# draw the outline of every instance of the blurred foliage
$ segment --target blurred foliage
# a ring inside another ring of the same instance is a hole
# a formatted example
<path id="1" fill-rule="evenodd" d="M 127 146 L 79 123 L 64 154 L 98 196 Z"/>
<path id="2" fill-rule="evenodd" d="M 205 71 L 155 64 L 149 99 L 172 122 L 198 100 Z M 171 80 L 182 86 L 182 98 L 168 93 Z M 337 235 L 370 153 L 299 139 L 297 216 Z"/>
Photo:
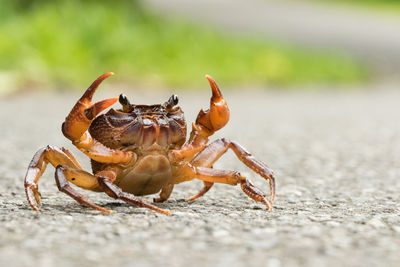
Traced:
<path id="1" fill-rule="evenodd" d="M 334 3 L 338 3 L 355 6 L 358 7 L 364 7 L 375 11 L 379 10 L 380 11 L 385 11 L 393 13 L 398 14 L 400 13 L 400 0 L 317 0 L 321 2 Z"/>
<path id="2" fill-rule="evenodd" d="M 8 74 L 19 81 L 19 86 L 35 87 L 80 88 L 93 80 L 100 74 L 110 71 L 116 72 L 121 81 L 128 82 L 133 81 L 187 87 L 203 84 L 203 74 L 209 74 L 226 83 L 238 83 L 289 84 L 323 82 L 341 82 L 358 81 L 365 78 L 365 72 L 359 64 L 344 56 L 312 51 L 306 51 L 261 40 L 229 36 L 206 27 L 197 26 L 175 19 L 161 18 L 142 8 L 138 1 L 128 0 L 111 1 L 105 0 L 88 0 L 84 1 L 72 0 L 0 0 L 0 78 Z"/>

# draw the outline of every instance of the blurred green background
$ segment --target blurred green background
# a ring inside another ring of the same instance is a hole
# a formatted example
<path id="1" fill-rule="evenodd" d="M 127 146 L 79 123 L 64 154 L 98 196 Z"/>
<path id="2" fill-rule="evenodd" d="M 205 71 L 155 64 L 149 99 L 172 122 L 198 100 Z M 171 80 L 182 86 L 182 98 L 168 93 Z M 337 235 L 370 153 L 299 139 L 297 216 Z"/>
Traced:
<path id="1" fill-rule="evenodd" d="M 320 2 L 324 2 L 332 4 L 337 4 L 339 3 L 353 6 L 357 8 L 367 8 L 373 10 L 380 10 L 400 14 L 400 1 L 398 0 L 314 0 Z"/>
<path id="2" fill-rule="evenodd" d="M 292 46 L 263 39 L 235 36 L 207 26 L 196 25 L 180 19 L 163 18 L 144 8 L 138 1 L 128 0 L 111 1 L 103 0 L 89 0 L 85 1 L 69 0 L 0 0 L 0 91 L 4 93 L 24 89 L 68 89 L 85 87 L 100 74 L 110 71 L 117 73 L 120 81 L 128 83 L 134 82 L 159 86 L 177 86 L 181 89 L 192 88 L 204 83 L 203 78 L 204 74 L 213 75 L 226 85 L 240 84 L 283 85 L 283 87 L 294 87 L 299 84 L 332 83 L 350 83 L 363 81 L 367 78 L 369 70 L 360 63 L 343 54 L 303 49 Z"/>

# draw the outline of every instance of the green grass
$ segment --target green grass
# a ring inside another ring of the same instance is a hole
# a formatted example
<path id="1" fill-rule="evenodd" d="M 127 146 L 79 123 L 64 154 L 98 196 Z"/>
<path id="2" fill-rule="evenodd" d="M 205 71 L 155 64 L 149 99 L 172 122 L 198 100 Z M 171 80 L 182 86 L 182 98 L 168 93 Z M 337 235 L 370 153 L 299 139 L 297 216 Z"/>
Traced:
<path id="1" fill-rule="evenodd" d="M 8 74 L 18 80 L 18 87 L 82 88 L 102 73 L 112 71 L 117 73 L 120 81 L 160 84 L 185 88 L 204 84 L 203 75 L 210 74 L 219 81 L 227 84 L 248 83 L 288 85 L 310 83 L 335 83 L 360 81 L 366 78 L 366 72 L 360 65 L 347 57 L 335 54 L 303 50 L 262 40 L 235 37 L 201 26 L 196 26 L 176 19 L 161 19 L 144 9 L 136 2 L 132 0 L 111 1 L 103 0 L 96 1 L 92 0 L 80 1 L 75 0 L 63 1 L 59 0 L 45 1 L 0 0 L 0 69 L 0 74 Z"/>

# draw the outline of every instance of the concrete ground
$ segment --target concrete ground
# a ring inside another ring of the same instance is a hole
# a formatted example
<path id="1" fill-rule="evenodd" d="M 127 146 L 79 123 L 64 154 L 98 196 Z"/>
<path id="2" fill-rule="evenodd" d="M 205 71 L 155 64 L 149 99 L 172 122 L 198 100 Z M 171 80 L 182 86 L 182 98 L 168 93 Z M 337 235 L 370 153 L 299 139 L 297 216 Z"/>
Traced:
<path id="1" fill-rule="evenodd" d="M 117 212 L 111 215 L 102 214 L 80 205 L 58 190 L 53 179 L 54 169 L 50 165 L 39 183 L 43 204 L 41 213 L 32 211 L 25 200 L 23 180 L 28 163 L 38 148 L 49 144 L 71 148 L 88 170 L 88 160 L 61 135 L 60 125 L 79 95 L 60 95 L 47 93 L 18 95 L 0 101 L 0 266 L 280 266 L 400 266 L 400 153 L 399 92 L 378 88 L 378 90 L 359 92 L 294 93 L 225 91 L 225 97 L 230 105 L 232 114 L 230 124 L 215 135 L 237 141 L 275 170 L 277 179 L 277 199 L 272 212 L 268 212 L 263 205 L 253 202 L 237 187 L 217 185 L 204 197 L 190 204 L 182 200 L 201 189 L 201 182 L 190 182 L 177 186 L 168 202 L 158 205 L 175 213 L 170 216 L 158 214 L 152 211 L 127 205 L 104 194 L 81 191 L 93 201 Z M 194 119 L 199 109 L 207 106 L 209 95 L 208 88 L 196 94 L 181 93 L 180 100 L 190 122 Z M 230 152 L 214 167 L 239 170 L 265 190 L 268 186 L 262 179 L 248 169 Z M 143 95 L 137 90 L 125 92 L 136 103 L 154 103 L 165 101 L 170 94 L 164 93 Z M 102 88 L 96 99 L 115 95 L 111 89 Z"/>

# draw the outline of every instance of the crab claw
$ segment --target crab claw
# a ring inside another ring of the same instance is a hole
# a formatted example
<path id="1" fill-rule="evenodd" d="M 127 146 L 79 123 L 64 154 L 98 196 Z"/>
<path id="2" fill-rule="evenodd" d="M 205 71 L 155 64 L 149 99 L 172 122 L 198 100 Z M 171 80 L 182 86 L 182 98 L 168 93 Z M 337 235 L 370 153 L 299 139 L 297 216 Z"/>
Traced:
<path id="1" fill-rule="evenodd" d="M 212 96 L 210 100 L 210 108 L 205 111 L 201 110 L 196 119 L 196 124 L 199 124 L 207 128 L 209 131 L 214 132 L 220 129 L 226 125 L 229 120 L 229 116 L 230 114 L 229 109 L 225 100 L 224 99 L 220 90 L 214 79 L 211 76 L 207 75 L 204 77 L 209 81 L 212 91 Z"/>
<path id="2" fill-rule="evenodd" d="M 96 90 L 103 80 L 115 73 L 109 72 L 104 74 L 97 78 L 85 92 L 72 109 L 68 116 L 63 124 L 62 129 L 64 135 L 68 138 L 73 141 L 78 140 L 89 127 L 92 121 L 100 112 L 114 104 L 119 98 L 112 98 L 100 101 L 96 103 L 92 104 L 92 98 Z"/>
<path id="3" fill-rule="evenodd" d="M 84 112 L 85 115 L 90 121 L 94 119 L 100 112 L 114 104 L 118 99 L 119 98 L 109 98 L 111 99 L 107 99 L 97 102 L 94 104 L 89 108 L 87 108 Z"/>

